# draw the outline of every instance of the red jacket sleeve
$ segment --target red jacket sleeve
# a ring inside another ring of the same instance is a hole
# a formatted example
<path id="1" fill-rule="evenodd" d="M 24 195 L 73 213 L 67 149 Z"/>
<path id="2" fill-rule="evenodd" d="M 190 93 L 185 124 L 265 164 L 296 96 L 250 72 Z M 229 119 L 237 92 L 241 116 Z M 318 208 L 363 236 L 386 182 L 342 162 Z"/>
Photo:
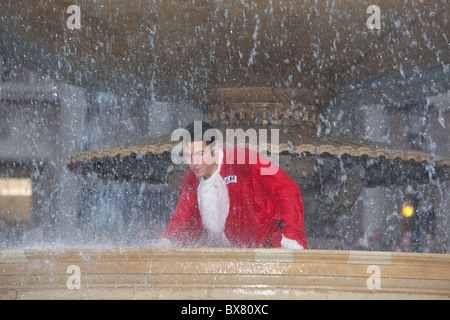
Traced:
<path id="1" fill-rule="evenodd" d="M 292 240 L 296 240 L 303 248 L 307 249 L 307 241 L 305 232 L 304 217 L 304 208 L 303 201 L 299 186 L 295 184 L 288 184 L 280 187 L 276 195 L 276 200 L 280 214 L 280 221 L 282 224 L 282 232 L 285 237 Z"/>
<path id="2" fill-rule="evenodd" d="M 196 178 L 190 170 L 184 176 L 181 188 L 181 193 L 179 201 L 174 214 L 171 220 L 163 233 L 162 237 L 171 241 L 172 243 L 185 246 L 196 242 L 201 235 L 203 230 L 202 226 L 200 213 L 198 208 L 197 191 Z"/>
<path id="3" fill-rule="evenodd" d="M 285 172 L 281 168 L 277 167 L 276 173 L 271 175 L 262 175 L 260 171 L 258 176 L 259 176 L 263 186 L 267 189 L 267 194 L 271 194 L 273 203 L 272 212 L 272 219 L 281 223 L 282 233 L 285 237 L 298 242 L 303 248 L 307 249 L 307 240 L 305 231 L 304 216 L 304 207 L 303 200 L 300 188 L 296 182 Z M 270 165 L 277 166 L 273 163 L 266 165 L 260 163 L 259 170 Z"/>

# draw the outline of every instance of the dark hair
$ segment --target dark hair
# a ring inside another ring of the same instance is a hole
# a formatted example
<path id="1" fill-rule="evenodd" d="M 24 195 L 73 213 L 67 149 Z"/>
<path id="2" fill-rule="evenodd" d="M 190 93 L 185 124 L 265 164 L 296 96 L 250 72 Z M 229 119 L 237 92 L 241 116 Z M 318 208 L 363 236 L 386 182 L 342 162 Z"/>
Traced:
<path id="1" fill-rule="evenodd" d="M 215 142 L 216 140 L 216 136 L 215 131 L 214 132 L 209 138 L 205 140 L 205 132 L 209 130 L 215 130 L 216 130 L 212 125 L 206 122 L 202 121 L 196 121 L 192 122 L 187 126 L 184 128 L 189 132 L 190 136 L 191 142 L 198 141 L 204 141 L 209 145 Z M 197 135 L 194 134 L 194 130 L 196 122 L 197 123 L 197 127 L 199 122 L 201 122 L 201 136 L 197 134 Z"/>

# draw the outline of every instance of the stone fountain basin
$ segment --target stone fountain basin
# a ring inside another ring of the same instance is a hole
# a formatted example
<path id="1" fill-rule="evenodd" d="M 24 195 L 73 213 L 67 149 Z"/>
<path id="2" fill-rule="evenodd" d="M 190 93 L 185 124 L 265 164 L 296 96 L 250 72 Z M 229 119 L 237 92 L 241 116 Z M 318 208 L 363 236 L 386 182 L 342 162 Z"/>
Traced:
<path id="1" fill-rule="evenodd" d="M 71 249 L 49 250 L 22 250 L 0 251 L 0 298 L 5 299 L 450 299 L 450 255 L 440 254 L 353 251 L 265 249 L 216 249 L 194 248 L 190 249 Z"/>

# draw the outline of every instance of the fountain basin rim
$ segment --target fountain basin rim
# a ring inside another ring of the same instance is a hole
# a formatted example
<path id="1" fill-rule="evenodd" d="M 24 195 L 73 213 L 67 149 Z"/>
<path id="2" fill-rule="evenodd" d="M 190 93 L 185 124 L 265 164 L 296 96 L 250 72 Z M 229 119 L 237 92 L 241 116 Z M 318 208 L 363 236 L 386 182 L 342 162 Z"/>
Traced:
<path id="1" fill-rule="evenodd" d="M 379 299 L 450 299 L 450 254 L 440 254 L 364 251 L 322 250 L 256 249 L 191 248 L 187 249 L 72 249 L 27 250 L 10 250 L 0 251 L 0 269 L 3 278 L 0 284 L 0 298 L 13 299 L 213 299 L 350 299 L 358 298 Z M 80 278 L 80 289 L 69 289 L 74 271 L 78 270 Z M 372 281 L 374 277 L 379 277 L 381 286 L 372 288 L 377 283 Z"/>

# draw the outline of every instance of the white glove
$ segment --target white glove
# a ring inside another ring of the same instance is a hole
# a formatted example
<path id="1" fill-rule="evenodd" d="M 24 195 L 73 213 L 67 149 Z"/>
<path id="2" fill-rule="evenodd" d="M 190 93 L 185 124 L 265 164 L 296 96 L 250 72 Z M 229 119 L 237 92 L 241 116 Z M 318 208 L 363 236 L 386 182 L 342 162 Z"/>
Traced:
<path id="1" fill-rule="evenodd" d="M 165 238 L 161 238 L 160 240 L 155 243 L 155 247 L 158 248 L 168 249 L 171 248 L 175 248 L 174 244 L 172 244 L 172 243 L 169 239 Z"/>
<path id="2" fill-rule="evenodd" d="M 282 235 L 281 245 L 283 248 L 290 249 L 304 249 L 304 247 L 300 245 L 297 241 L 293 240 L 287 238 Z"/>

